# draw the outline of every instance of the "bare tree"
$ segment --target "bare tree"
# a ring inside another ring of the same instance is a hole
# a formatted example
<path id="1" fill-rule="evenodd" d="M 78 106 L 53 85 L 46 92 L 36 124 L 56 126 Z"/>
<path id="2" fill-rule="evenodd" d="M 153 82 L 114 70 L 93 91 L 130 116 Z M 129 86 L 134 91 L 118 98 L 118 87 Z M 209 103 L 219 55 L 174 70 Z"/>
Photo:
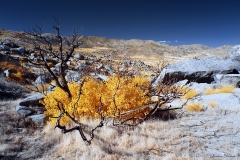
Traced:
<path id="1" fill-rule="evenodd" d="M 47 38 L 46 36 L 43 36 L 43 28 L 38 26 L 27 32 L 22 33 L 27 36 L 31 36 L 35 39 L 34 40 L 30 42 L 34 45 L 34 50 L 37 51 L 40 57 L 40 60 L 33 59 L 28 56 L 30 55 L 24 55 L 28 57 L 29 62 L 37 66 L 43 66 L 43 68 L 47 70 L 60 88 L 65 91 L 69 98 L 72 96 L 67 84 L 68 83 L 66 79 L 66 73 L 67 63 L 73 55 L 74 52 L 76 48 L 80 46 L 79 35 L 78 30 L 74 30 L 72 36 L 69 38 L 61 36 L 60 27 L 60 25 L 57 18 L 55 18 L 57 25 L 53 26 L 54 30 L 57 32 L 55 37 L 57 40 L 57 49 L 54 49 L 55 46 L 54 46 L 51 38 Z M 46 57 L 51 57 L 55 58 L 58 63 L 60 64 L 59 69 L 57 73 L 52 70 L 50 64 L 47 62 L 50 60 Z"/>

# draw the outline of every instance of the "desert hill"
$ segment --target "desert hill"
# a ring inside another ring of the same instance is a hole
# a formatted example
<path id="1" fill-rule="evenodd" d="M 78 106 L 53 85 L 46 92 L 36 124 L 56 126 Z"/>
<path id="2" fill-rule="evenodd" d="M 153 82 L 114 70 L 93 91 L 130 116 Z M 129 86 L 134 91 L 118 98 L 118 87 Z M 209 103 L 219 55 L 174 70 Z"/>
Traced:
<path id="1" fill-rule="evenodd" d="M 113 49 L 129 49 L 134 52 L 135 51 L 142 51 L 141 55 L 142 54 L 170 54 L 184 56 L 182 55 L 207 53 L 219 56 L 223 56 L 227 53 L 228 53 L 232 46 L 227 45 L 216 47 L 218 48 L 214 48 L 201 44 L 183 45 L 177 46 L 173 46 L 166 44 L 161 44 L 152 40 L 142 40 L 136 39 L 126 40 L 112 39 L 108 39 L 103 37 L 87 36 L 81 36 L 80 41 L 82 42 L 82 46 L 80 46 L 84 48 L 103 47 Z M 3 41 L 10 41 L 15 43 L 19 45 L 23 45 L 26 46 L 30 44 L 24 44 L 24 42 L 20 40 L 20 38 L 18 34 L 23 32 L 18 32 L 1 29 L 0 30 L 0 40 Z M 50 33 L 44 33 L 43 35 L 47 37 L 52 38 L 54 41 L 54 34 Z"/>

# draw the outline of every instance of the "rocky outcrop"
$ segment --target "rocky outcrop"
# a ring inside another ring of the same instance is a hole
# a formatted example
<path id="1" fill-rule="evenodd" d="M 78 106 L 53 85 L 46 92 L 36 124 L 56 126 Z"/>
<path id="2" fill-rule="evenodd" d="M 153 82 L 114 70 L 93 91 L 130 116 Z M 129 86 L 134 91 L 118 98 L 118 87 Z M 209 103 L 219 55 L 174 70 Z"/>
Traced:
<path id="1" fill-rule="evenodd" d="M 21 116 L 25 117 L 30 115 L 34 113 L 34 111 L 30 108 L 26 106 L 20 106 L 20 105 L 16 107 L 16 112 Z"/>
<path id="2" fill-rule="evenodd" d="M 25 122 L 30 122 L 34 125 L 38 126 L 42 126 L 44 125 L 46 116 L 43 114 L 45 110 L 45 108 L 39 101 L 43 99 L 43 95 L 40 93 L 38 93 L 21 100 L 19 104 L 16 108 L 16 112 L 21 116 L 24 118 Z"/>
<path id="3" fill-rule="evenodd" d="M 80 54 L 80 53 L 77 54 L 76 55 L 75 53 L 74 58 L 80 60 L 84 60 L 85 59 L 84 55 Z"/>
<path id="4" fill-rule="evenodd" d="M 238 87 L 240 87 L 240 74 L 218 74 L 214 76 L 214 79 L 217 84 L 222 86 L 225 85 L 232 85 Z"/>
<path id="5" fill-rule="evenodd" d="M 26 118 L 26 122 L 29 122 L 37 126 L 43 126 L 46 122 L 46 115 L 44 114 L 39 114 L 37 115 L 33 115 L 29 116 Z"/>
<path id="6" fill-rule="evenodd" d="M 80 81 L 82 77 L 79 73 L 80 72 L 69 70 L 66 75 L 65 77 L 68 82 L 75 81 L 75 82 L 79 82 Z"/>
<path id="7" fill-rule="evenodd" d="M 155 87 L 160 83 L 173 83 L 186 79 L 190 82 L 205 83 L 211 83 L 215 81 L 214 76 L 217 74 L 239 74 L 238 70 L 240 69 L 239 64 L 239 63 L 230 59 L 222 59 L 216 58 L 202 59 L 204 60 L 194 58 L 192 59 L 186 60 L 184 61 L 169 65 L 167 68 L 162 70 L 162 71 L 157 78 L 153 83 L 153 87 Z"/>
<path id="8" fill-rule="evenodd" d="M 38 94 L 35 94 L 24 99 L 20 101 L 19 105 L 26 106 L 39 106 L 42 104 L 38 103 L 40 102 L 38 101 L 43 99 L 43 95 L 40 93 L 36 93 Z"/>

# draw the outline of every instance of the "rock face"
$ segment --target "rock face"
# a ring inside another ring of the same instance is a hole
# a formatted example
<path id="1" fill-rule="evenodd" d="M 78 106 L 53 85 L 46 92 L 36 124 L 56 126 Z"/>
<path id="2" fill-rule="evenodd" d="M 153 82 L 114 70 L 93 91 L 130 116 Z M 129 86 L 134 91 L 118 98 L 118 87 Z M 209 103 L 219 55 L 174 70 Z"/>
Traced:
<path id="1" fill-rule="evenodd" d="M 238 87 L 240 87 L 239 84 L 240 86 L 240 74 L 218 74 L 214 76 L 214 78 L 215 82 L 219 85 L 232 85 Z"/>
<path id="2" fill-rule="evenodd" d="M 24 99 L 20 101 L 19 105 L 26 106 L 38 106 L 42 104 L 38 103 L 40 102 L 38 101 L 43 99 L 43 95 L 40 93 L 36 93 L 38 94 L 35 94 Z"/>
<path id="3" fill-rule="evenodd" d="M 24 118 L 26 122 L 31 122 L 35 125 L 38 126 L 42 126 L 44 125 L 46 116 L 43 113 L 45 109 L 43 105 L 38 102 L 43 99 L 43 95 L 40 93 L 39 93 L 28 97 L 20 101 L 19 105 L 16 108 L 17 113 Z"/>
<path id="4" fill-rule="evenodd" d="M 78 53 L 79 54 L 75 54 L 74 57 L 75 59 L 84 60 L 85 58 L 82 54 Z"/>
<path id="5" fill-rule="evenodd" d="M 160 83 L 173 82 L 171 83 L 177 82 L 181 80 L 187 79 L 189 82 L 208 83 L 212 83 L 214 80 L 214 76 L 217 74 L 239 74 L 238 69 L 239 71 L 240 67 L 239 62 L 233 60 L 229 58 L 229 59 L 210 58 L 201 60 L 199 59 L 195 58 L 191 59 L 180 62 L 175 63 L 170 65 L 159 74 L 158 78 L 154 81 L 153 86 L 154 87 L 155 87 Z"/>
<path id="6" fill-rule="evenodd" d="M 51 81 L 51 79 L 49 75 L 41 75 L 35 80 L 34 84 L 39 85 L 46 83 L 50 83 Z"/>
<path id="7" fill-rule="evenodd" d="M 33 111 L 31 108 L 24 106 L 17 106 L 16 109 L 17 113 L 21 116 L 25 117 L 30 115 L 34 112 Z"/>
<path id="8" fill-rule="evenodd" d="M 0 51 L 8 51 L 10 49 L 5 45 L 0 45 Z"/>
<path id="9" fill-rule="evenodd" d="M 81 80 L 81 75 L 78 73 L 80 72 L 69 70 L 66 75 L 65 77 L 68 82 L 73 81 L 77 82 Z"/>
<path id="10" fill-rule="evenodd" d="M 30 122 L 31 121 L 34 125 L 39 126 L 43 126 L 45 123 L 46 119 L 46 115 L 44 114 L 40 114 L 36 115 L 32 115 L 27 117 L 26 120 L 28 122 Z"/>

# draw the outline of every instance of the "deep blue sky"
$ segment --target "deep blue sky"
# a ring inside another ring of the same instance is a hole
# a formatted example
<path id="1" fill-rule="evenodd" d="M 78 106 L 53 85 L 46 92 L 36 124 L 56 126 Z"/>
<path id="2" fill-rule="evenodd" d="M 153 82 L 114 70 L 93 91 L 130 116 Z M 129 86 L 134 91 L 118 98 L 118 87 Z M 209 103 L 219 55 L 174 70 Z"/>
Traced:
<path id="1" fill-rule="evenodd" d="M 120 39 L 137 39 L 161 41 L 169 41 L 169 45 L 196 44 L 203 44 L 214 47 L 220 46 L 226 44 L 234 45 L 240 43 L 240 0 L 0 0 L 0 28 L 16 31 L 31 28 L 37 24 L 44 27 L 46 32 L 55 32 L 51 27 L 55 24 L 53 16 L 58 16 L 63 35 L 70 35 L 74 27 L 82 30 L 81 34 L 88 36 L 97 36 Z"/>

